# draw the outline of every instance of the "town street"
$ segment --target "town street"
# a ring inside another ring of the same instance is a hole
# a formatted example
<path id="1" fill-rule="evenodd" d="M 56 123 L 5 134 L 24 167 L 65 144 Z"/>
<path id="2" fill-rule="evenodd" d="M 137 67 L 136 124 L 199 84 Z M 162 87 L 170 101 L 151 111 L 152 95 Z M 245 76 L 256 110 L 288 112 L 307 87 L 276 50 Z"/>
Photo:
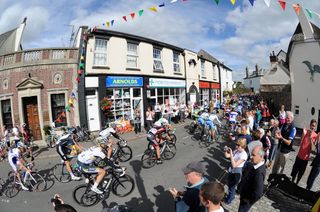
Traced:
<path id="1" fill-rule="evenodd" d="M 224 157 L 222 151 L 224 145 L 228 145 L 225 141 L 205 149 L 206 148 L 200 148 L 198 142 L 191 139 L 191 136 L 186 131 L 183 124 L 174 126 L 177 128 L 177 154 L 172 160 L 166 161 L 161 165 L 157 165 L 150 169 L 142 169 L 140 162 L 141 156 L 145 149 L 147 144 L 144 133 L 140 138 L 131 133 L 122 136 L 129 140 L 129 144 L 133 150 L 133 157 L 129 162 L 121 164 L 128 168 L 127 173 L 135 179 L 135 189 L 129 196 L 122 198 L 117 197 L 112 194 L 106 201 L 100 202 L 95 206 L 88 208 L 81 207 L 73 200 L 72 195 L 73 189 L 85 181 L 77 182 L 72 182 L 65 184 L 57 182 L 52 175 L 52 167 L 61 160 L 56 154 L 55 149 L 45 149 L 35 159 L 36 167 L 46 179 L 49 187 L 47 191 L 43 192 L 30 192 L 22 191 L 15 197 L 10 199 L 2 195 L 0 198 L 0 212 L 21 212 L 30 211 L 37 212 L 52 211 L 52 207 L 50 200 L 55 193 L 59 193 L 65 202 L 73 206 L 80 212 L 85 211 L 100 212 L 104 208 L 116 204 L 124 204 L 138 212 L 161 211 L 169 212 L 174 211 L 174 204 L 173 199 L 168 191 L 168 187 L 175 187 L 179 190 L 183 189 L 185 182 L 181 169 L 191 161 L 200 160 L 206 164 L 208 179 L 213 180 L 221 174 L 223 168 L 228 167 L 228 162 Z M 251 211 L 306 211 L 300 204 L 288 200 L 279 195 L 275 198 L 269 199 L 265 196 L 257 203 L 256 203 Z M 4 160 L 0 165 L 1 170 L 0 177 L 5 179 L 10 169 L 9 164 Z M 225 207 L 227 211 L 236 211 L 239 203 L 237 196 L 235 201 L 229 206 Z M 290 173 L 293 159 L 292 158 L 287 166 L 286 174 Z M 83 145 L 88 148 L 93 143 L 89 142 Z M 308 175 L 310 169 L 308 168 L 305 175 Z M 305 177 L 301 180 L 305 183 Z"/>

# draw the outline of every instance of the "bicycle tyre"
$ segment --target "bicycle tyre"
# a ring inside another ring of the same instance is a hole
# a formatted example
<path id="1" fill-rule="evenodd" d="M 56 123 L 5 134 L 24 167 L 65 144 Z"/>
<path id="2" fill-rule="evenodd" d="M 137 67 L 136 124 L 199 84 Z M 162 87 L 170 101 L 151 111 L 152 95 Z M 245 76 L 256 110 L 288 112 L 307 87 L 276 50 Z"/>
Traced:
<path id="1" fill-rule="evenodd" d="M 132 177 L 126 174 L 127 175 L 123 175 L 125 176 L 119 178 L 113 182 L 112 187 L 112 193 L 116 195 L 117 196 L 122 197 L 129 196 L 127 195 L 131 194 L 135 187 L 135 185 L 134 181 Z M 122 187 L 125 191 L 125 193 L 121 194 L 119 192 L 119 187 Z"/>
<path id="2" fill-rule="evenodd" d="M 74 189 L 73 194 L 73 198 L 77 204 L 82 205 L 80 206 L 88 207 L 96 205 L 100 200 L 100 196 L 96 193 L 92 191 L 91 192 L 90 186 L 92 185 L 86 184 L 81 184 Z"/>
<path id="3" fill-rule="evenodd" d="M 171 134 L 169 135 L 172 143 L 175 144 L 176 144 L 177 138 L 175 134 Z"/>
<path id="4" fill-rule="evenodd" d="M 150 149 L 147 149 L 144 153 L 141 158 L 142 166 L 143 168 L 148 169 L 153 167 L 156 163 L 156 158 L 155 151 Z"/>
<path id="5" fill-rule="evenodd" d="M 31 179 L 30 175 L 28 180 L 30 184 L 33 189 L 33 191 L 39 191 L 37 192 L 45 191 L 47 187 L 46 188 L 47 183 L 46 182 L 42 176 L 36 172 L 31 172 L 32 177 Z"/>
<path id="6" fill-rule="evenodd" d="M 164 160 L 169 160 L 173 158 L 176 154 L 176 145 L 172 143 L 168 144 L 167 144 L 166 148 L 165 148 L 163 153 L 161 154 L 163 155 L 161 155 Z"/>
<path id="7" fill-rule="evenodd" d="M 15 183 L 16 182 L 13 182 L 9 183 L 3 192 L 4 193 L 6 197 L 11 198 L 15 197 L 20 191 L 22 189 L 20 185 Z"/>
<path id="8" fill-rule="evenodd" d="M 120 162 L 125 162 L 129 161 L 132 157 L 132 151 L 131 147 L 127 146 L 122 146 L 124 147 L 119 147 L 118 151 L 117 156 L 118 157 Z"/>
<path id="9" fill-rule="evenodd" d="M 58 163 L 60 164 L 56 164 L 53 168 L 53 173 L 56 180 L 62 183 L 67 183 L 71 181 L 71 177 L 69 173 L 66 169 L 64 164 Z"/>

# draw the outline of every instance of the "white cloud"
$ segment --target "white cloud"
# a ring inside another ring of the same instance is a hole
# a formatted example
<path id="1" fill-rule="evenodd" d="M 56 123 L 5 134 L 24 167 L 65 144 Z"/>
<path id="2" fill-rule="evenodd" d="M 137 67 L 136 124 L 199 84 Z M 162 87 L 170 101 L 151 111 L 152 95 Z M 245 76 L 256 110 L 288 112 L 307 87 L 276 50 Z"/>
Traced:
<path id="1" fill-rule="evenodd" d="M 213 29 L 215 33 L 215 34 L 219 34 L 225 30 L 226 25 L 223 23 L 214 23 L 213 25 Z"/>

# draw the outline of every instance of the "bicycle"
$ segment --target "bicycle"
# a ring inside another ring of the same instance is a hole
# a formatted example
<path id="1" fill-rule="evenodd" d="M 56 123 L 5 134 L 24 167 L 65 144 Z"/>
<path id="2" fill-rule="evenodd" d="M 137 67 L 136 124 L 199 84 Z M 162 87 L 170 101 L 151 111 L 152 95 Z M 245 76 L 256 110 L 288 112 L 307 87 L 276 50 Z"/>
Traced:
<path id="1" fill-rule="evenodd" d="M 211 130 L 209 126 L 209 125 L 206 124 L 204 131 L 204 135 L 203 136 L 199 142 L 199 145 L 202 147 L 208 147 L 215 142 L 217 142 L 217 144 L 220 140 L 220 136 L 218 130 L 218 126 L 214 126 L 214 136 L 212 141 L 212 137 Z"/>
<path id="2" fill-rule="evenodd" d="M 47 146 L 51 148 L 54 148 L 56 145 L 56 143 L 59 138 L 59 136 L 57 135 L 55 130 L 53 129 L 49 131 L 51 132 L 50 133 L 46 139 Z"/>
<path id="3" fill-rule="evenodd" d="M 35 171 L 31 171 L 30 173 L 28 172 L 22 172 L 21 176 L 23 185 L 27 187 L 30 192 L 32 187 L 32 191 L 36 191 L 40 192 L 45 190 L 47 185 L 46 181 L 44 179 L 40 174 Z M 20 183 L 14 171 L 10 171 L 8 175 L 8 186 L 6 192 L 6 196 L 10 198 L 11 198 L 17 195 L 22 188 Z M 25 167 L 31 170 L 32 170 L 34 164 L 32 163 L 28 163 Z"/>
<path id="4" fill-rule="evenodd" d="M 111 192 L 115 195 L 120 197 L 124 197 L 128 195 L 133 191 L 135 186 L 133 178 L 126 174 L 121 177 L 120 175 L 121 173 L 114 169 L 110 167 L 108 171 L 107 169 L 107 174 L 103 180 L 98 187 L 99 189 L 103 191 L 103 194 L 98 194 L 90 190 L 95 181 L 93 175 L 94 174 L 84 174 L 85 178 L 88 183 L 79 185 L 74 189 L 73 194 L 73 198 L 77 204 L 85 207 L 89 207 L 97 204 L 100 200 L 105 199 L 109 196 L 110 192 Z"/>
<path id="5" fill-rule="evenodd" d="M 125 162 L 129 161 L 132 157 L 132 149 L 127 145 L 127 141 L 120 137 L 119 136 L 119 141 L 117 142 L 117 146 L 114 148 L 113 149 L 111 157 L 115 159 L 116 161 L 117 159 L 121 162 Z"/>
<path id="6" fill-rule="evenodd" d="M 156 155 L 156 151 L 155 149 L 149 141 L 148 146 L 141 158 L 142 166 L 142 167 L 147 169 L 153 167 L 156 163 L 157 159 Z M 165 140 L 162 144 L 159 144 L 161 148 L 160 151 L 160 157 L 165 160 L 169 160 L 173 158 L 175 156 L 176 152 L 176 146 L 175 144 L 170 142 L 170 141 Z"/>

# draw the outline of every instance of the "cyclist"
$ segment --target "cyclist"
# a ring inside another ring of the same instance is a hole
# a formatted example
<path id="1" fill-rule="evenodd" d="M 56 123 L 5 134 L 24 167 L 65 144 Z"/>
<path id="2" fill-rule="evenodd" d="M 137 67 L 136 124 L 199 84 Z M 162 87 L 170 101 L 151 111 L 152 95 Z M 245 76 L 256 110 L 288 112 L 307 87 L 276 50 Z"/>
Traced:
<path id="1" fill-rule="evenodd" d="M 206 121 L 206 123 L 210 128 L 211 131 L 212 143 L 214 138 L 215 128 L 214 122 L 216 119 L 220 126 L 221 124 L 221 123 L 217 115 L 216 116 L 216 112 L 214 110 L 213 114 L 210 115 Z"/>
<path id="2" fill-rule="evenodd" d="M 201 130 L 201 134 L 203 135 L 203 131 L 205 124 L 206 120 L 208 119 L 209 115 L 207 112 L 208 111 L 203 111 L 205 112 L 202 112 L 200 116 L 198 118 L 197 123 L 198 121 L 198 126 L 199 126 Z"/>
<path id="3" fill-rule="evenodd" d="M 105 141 L 107 148 L 108 146 L 107 153 L 107 158 L 113 160 L 111 159 L 112 151 L 112 146 L 114 143 L 114 141 L 110 138 L 111 134 L 114 138 L 119 139 L 120 139 L 116 132 L 116 124 L 112 123 L 111 123 L 109 128 L 107 128 L 101 131 L 99 134 Z"/>
<path id="4" fill-rule="evenodd" d="M 235 123 L 236 125 L 237 119 L 238 114 L 234 109 L 233 107 L 229 115 L 229 125 L 230 123 L 232 127 L 232 131 L 234 131 Z"/>
<path id="5" fill-rule="evenodd" d="M 156 122 L 154 123 L 153 128 L 157 129 L 157 135 L 159 135 L 160 142 L 162 142 L 164 140 L 171 141 L 171 138 L 168 133 L 166 133 L 168 128 L 169 128 L 170 125 L 166 118 L 161 118 Z"/>
<path id="6" fill-rule="evenodd" d="M 22 126 L 22 131 L 24 143 L 26 145 L 28 153 L 28 154 L 27 158 L 28 157 L 30 156 L 32 161 L 33 159 L 33 154 L 31 144 L 31 137 L 29 127 L 28 129 L 27 124 L 23 123 Z"/>
<path id="7" fill-rule="evenodd" d="M 17 164 L 21 170 L 24 170 L 29 173 L 32 171 L 23 164 L 26 163 L 27 163 L 22 154 L 26 152 L 26 147 L 22 142 L 18 142 L 16 145 L 17 147 L 10 150 L 8 154 L 8 160 L 10 165 L 14 171 L 23 190 L 29 190 L 28 188 L 24 186 L 22 182 L 20 173 L 17 168 Z"/>
<path id="8" fill-rule="evenodd" d="M 154 127 L 149 130 L 147 135 L 147 139 L 152 145 L 156 150 L 156 155 L 157 159 L 156 163 L 158 164 L 162 164 L 162 161 L 160 155 L 160 147 L 159 145 L 160 141 L 159 134 L 158 130 Z"/>
<path id="9" fill-rule="evenodd" d="M 74 175 L 71 168 L 70 162 L 73 157 L 69 155 L 71 154 L 73 145 L 74 146 L 77 146 L 79 149 L 80 147 L 73 138 L 73 134 L 77 133 L 75 128 L 71 128 L 67 134 L 60 137 L 58 141 L 57 142 L 56 148 L 57 152 L 60 156 L 64 162 L 65 166 L 71 177 L 71 179 L 76 181 L 81 180 L 81 178 Z"/>
<path id="10" fill-rule="evenodd" d="M 92 191 L 98 194 L 102 194 L 104 192 L 97 188 L 99 184 L 103 179 L 106 173 L 105 169 L 101 168 L 96 165 L 96 162 L 99 158 L 105 161 L 107 165 L 111 166 L 112 167 L 116 169 L 114 170 L 121 172 L 120 176 L 123 176 L 125 173 L 125 169 L 115 165 L 112 161 L 107 159 L 104 150 L 106 148 L 106 144 L 105 141 L 101 140 L 99 142 L 99 146 L 94 146 L 89 148 L 88 150 L 84 151 L 78 155 L 77 159 L 77 163 L 81 168 L 81 169 L 84 173 L 93 174 L 98 174 L 95 180 L 94 184 L 91 188 Z"/>

